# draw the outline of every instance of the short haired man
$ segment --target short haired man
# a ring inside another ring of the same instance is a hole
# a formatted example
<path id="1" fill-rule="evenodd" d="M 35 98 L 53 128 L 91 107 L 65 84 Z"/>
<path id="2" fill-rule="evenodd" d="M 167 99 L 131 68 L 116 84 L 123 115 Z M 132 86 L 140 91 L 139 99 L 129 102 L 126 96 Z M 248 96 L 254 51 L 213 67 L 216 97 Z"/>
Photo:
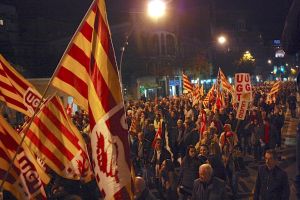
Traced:
<path id="1" fill-rule="evenodd" d="M 212 177 L 213 171 L 213 170 L 210 164 L 202 164 L 199 168 L 199 178 L 194 181 L 194 183 L 192 195 L 192 200 L 206 200 L 213 199 L 217 200 L 219 199 L 226 200 L 227 198 L 226 190 L 226 186 L 224 181 L 218 178 L 214 177 Z"/>
<path id="2" fill-rule="evenodd" d="M 265 154 L 265 166 L 260 167 L 258 171 L 258 174 L 254 190 L 254 200 L 261 200 L 259 199 L 268 200 L 288 200 L 290 195 L 290 191 L 287 173 L 283 170 L 277 166 L 277 154 L 275 150 L 267 150 Z"/>

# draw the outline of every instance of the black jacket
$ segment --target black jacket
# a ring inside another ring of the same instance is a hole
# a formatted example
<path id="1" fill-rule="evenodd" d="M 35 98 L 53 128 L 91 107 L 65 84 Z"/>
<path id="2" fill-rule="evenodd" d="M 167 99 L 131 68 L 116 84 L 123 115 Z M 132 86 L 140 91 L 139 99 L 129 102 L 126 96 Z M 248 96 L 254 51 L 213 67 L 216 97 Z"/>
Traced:
<path id="1" fill-rule="evenodd" d="M 254 200 L 288 200 L 290 195 L 290 190 L 289 186 L 288 177 L 285 171 L 276 166 L 273 170 L 268 170 L 267 166 L 263 166 L 259 168 L 256 182 L 254 190 Z"/>

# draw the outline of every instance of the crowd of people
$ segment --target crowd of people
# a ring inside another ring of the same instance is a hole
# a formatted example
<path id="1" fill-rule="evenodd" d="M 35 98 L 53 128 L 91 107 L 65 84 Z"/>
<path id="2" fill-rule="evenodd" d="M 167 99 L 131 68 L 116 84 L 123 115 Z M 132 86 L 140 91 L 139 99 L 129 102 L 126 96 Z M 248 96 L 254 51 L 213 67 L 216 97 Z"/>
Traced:
<path id="1" fill-rule="evenodd" d="M 254 199 L 289 199 L 289 187 L 287 179 L 287 174 L 276 165 L 278 158 L 276 150 L 281 148 L 281 132 L 284 125 L 286 111 L 290 111 L 292 117 L 296 117 L 296 87 L 294 83 L 289 82 L 284 84 L 276 96 L 270 101 L 267 96 L 271 86 L 265 84 L 253 87 L 253 101 L 249 106 L 245 119 L 240 121 L 236 119 L 236 107 L 232 102 L 231 94 L 224 95 L 224 104 L 220 107 L 216 107 L 216 94 L 211 98 L 207 107 L 202 104 L 203 99 L 194 105 L 192 99 L 188 94 L 177 97 L 168 97 L 152 100 L 148 100 L 144 97 L 139 100 L 127 101 L 125 106 L 126 112 L 126 119 L 129 129 L 130 159 L 134 170 L 134 199 L 139 200 L 163 199 L 172 200 L 185 200 L 236 199 L 238 192 L 239 174 L 247 172 L 244 160 L 244 156 L 252 156 L 255 162 L 261 164 L 265 163 L 258 171 L 257 179 L 254 189 Z M 95 181 L 85 184 L 70 180 L 64 179 L 52 173 L 52 182 L 46 187 L 48 199 L 101 199 L 101 195 L 97 188 Z M 89 121 L 87 113 L 80 110 L 71 115 L 73 122 L 82 134 L 89 149 Z M 151 191 L 158 191 L 155 195 Z"/>
<path id="2" fill-rule="evenodd" d="M 238 190 L 238 177 L 240 173 L 247 173 L 243 157 L 247 155 L 253 156 L 255 162 L 261 164 L 265 161 L 267 167 L 270 155 L 276 162 L 277 158 L 276 150 L 281 148 L 282 135 L 281 131 L 284 125 L 286 110 L 290 111 L 292 117 L 296 117 L 296 86 L 289 82 L 284 84 L 278 94 L 270 100 L 268 99 L 269 85 L 260 85 L 253 88 L 253 101 L 250 105 L 245 120 L 239 121 L 235 118 L 236 110 L 228 94 L 224 104 L 221 108 L 215 109 L 215 99 L 210 100 L 209 107 L 205 108 L 201 103 L 193 105 L 192 100 L 187 94 L 179 97 L 163 98 L 159 100 L 148 101 L 143 98 L 138 101 L 127 102 L 126 109 L 130 136 L 131 158 L 138 180 L 143 180 L 148 188 L 155 188 L 159 193 L 161 199 L 236 199 Z M 272 178 L 276 179 L 277 174 L 268 174 L 270 170 L 261 170 L 258 175 L 255 190 L 255 200 L 261 195 L 267 199 L 288 199 L 289 193 L 287 175 L 282 171 L 279 179 L 284 179 L 281 183 L 266 189 Z M 273 190 L 281 191 L 285 188 L 282 197 L 271 198 Z M 261 174 L 273 176 L 267 183 L 261 178 Z M 151 196 L 148 189 L 146 193 L 139 193 L 139 199 L 146 199 L 145 194 Z M 203 132 L 203 112 L 205 117 L 205 129 Z"/>

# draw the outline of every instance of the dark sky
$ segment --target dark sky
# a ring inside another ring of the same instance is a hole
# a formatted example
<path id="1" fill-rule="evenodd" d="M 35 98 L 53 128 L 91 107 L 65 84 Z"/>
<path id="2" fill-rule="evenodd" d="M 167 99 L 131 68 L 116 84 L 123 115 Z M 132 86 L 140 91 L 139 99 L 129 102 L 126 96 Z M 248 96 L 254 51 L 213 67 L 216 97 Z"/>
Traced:
<path id="1" fill-rule="evenodd" d="M 271 38 L 280 37 L 286 15 L 292 0 L 214 0 L 219 8 L 238 10 L 249 9 L 253 14 L 253 19 L 257 26 L 263 33 L 266 38 Z M 15 0 L 19 7 L 18 11 L 21 16 L 25 15 L 28 17 L 30 12 L 33 18 L 35 16 L 40 16 L 53 19 L 64 20 L 75 24 L 79 24 L 90 4 L 92 0 L 58 0 L 44 1 L 28 0 L 24 1 L 20 0 Z M 108 0 L 106 2 L 110 23 L 111 24 L 121 21 L 128 12 L 141 12 L 146 1 L 147 0 Z M 199 2 L 209 0 L 173 0 L 173 2 L 181 2 L 181 4 L 185 4 L 185 8 L 189 10 L 189 6 L 193 6 Z"/>
<path id="2" fill-rule="evenodd" d="M 43 0 L 39 1 L 35 0 L 0 0 L 9 4 L 15 4 L 17 7 L 17 12 L 19 16 L 20 29 L 23 41 L 35 42 L 36 39 L 34 35 L 39 34 L 34 31 L 36 27 L 32 26 L 36 21 L 31 21 L 37 18 L 48 19 L 51 21 L 64 22 L 60 24 L 56 24 L 56 28 L 47 26 L 46 28 L 42 28 L 46 34 L 45 38 L 56 33 L 57 30 L 65 33 L 61 37 L 71 37 L 80 23 L 84 15 L 91 4 L 92 0 Z M 214 0 L 218 10 L 246 11 L 251 14 L 251 22 L 258 30 L 262 32 L 264 38 L 267 44 L 274 39 L 280 39 L 281 37 L 285 19 L 292 0 Z M 144 12 L 147 0 L 106 0 L 107 10 L 110 26 L 128 19 L 130 13 L 139 12 Z M 200 25 L 199 21 L 204 20 L 203 15 L 195 8 L 207 4 L 213 0 L 167 0 L 172 2 L 169 4 L 170 10 L 177 9 L 177 11 L 184 12 L 189 15 L 190 10 L 194 10 L 200 14 L 193 14 L 195 18 L 190 19 L 190 23 Z M 55 67 L 62 54 L 64 49 L 54 52 L 55 56 L 50 64 L 48 58 L 40 59 L 39 55 L 33 56 L 29 58 L 25 56 L 22 57 L 23 61 L 17 62 L 24 66 L 29 66 L 38 67 L 47 64 Z M 114 49 L 119 49 L 120 47 L 116 41 L 113 34 Z M 48 41 L 42 36 L 38 35 L 38 41 Z M 195 29 L 189 30 L 194 33 Z"/>

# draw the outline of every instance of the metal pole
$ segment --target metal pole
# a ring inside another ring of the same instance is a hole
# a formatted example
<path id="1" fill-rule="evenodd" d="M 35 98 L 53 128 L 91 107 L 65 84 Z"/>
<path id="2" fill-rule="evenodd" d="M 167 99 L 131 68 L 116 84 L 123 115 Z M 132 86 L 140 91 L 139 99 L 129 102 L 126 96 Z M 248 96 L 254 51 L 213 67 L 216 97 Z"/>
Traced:
<path id="1" fill-rule="evenodd" d="M 297 135 L 296 137 L 297 141 L 296 148 L 296 152 L 297 174 L 295 178 L 295 182 L 296 192 L 297 199 L 300 199 L 300 121 L 298 124 L 297 131 Z"/>
<path id="2" fill-rule="evenodd" d="M 123 46 L 121 48 L 121 54 L 119 64 L 119 78 L 121 89 L 122 95 L 123 93 L 123 88 L 122 73 L 122 68 L 124 53 L 126 49 L 126 48 L 128 45 L 128 40 L 129 36 L 130 35 L 126 36 L 126 39 Z"/>

